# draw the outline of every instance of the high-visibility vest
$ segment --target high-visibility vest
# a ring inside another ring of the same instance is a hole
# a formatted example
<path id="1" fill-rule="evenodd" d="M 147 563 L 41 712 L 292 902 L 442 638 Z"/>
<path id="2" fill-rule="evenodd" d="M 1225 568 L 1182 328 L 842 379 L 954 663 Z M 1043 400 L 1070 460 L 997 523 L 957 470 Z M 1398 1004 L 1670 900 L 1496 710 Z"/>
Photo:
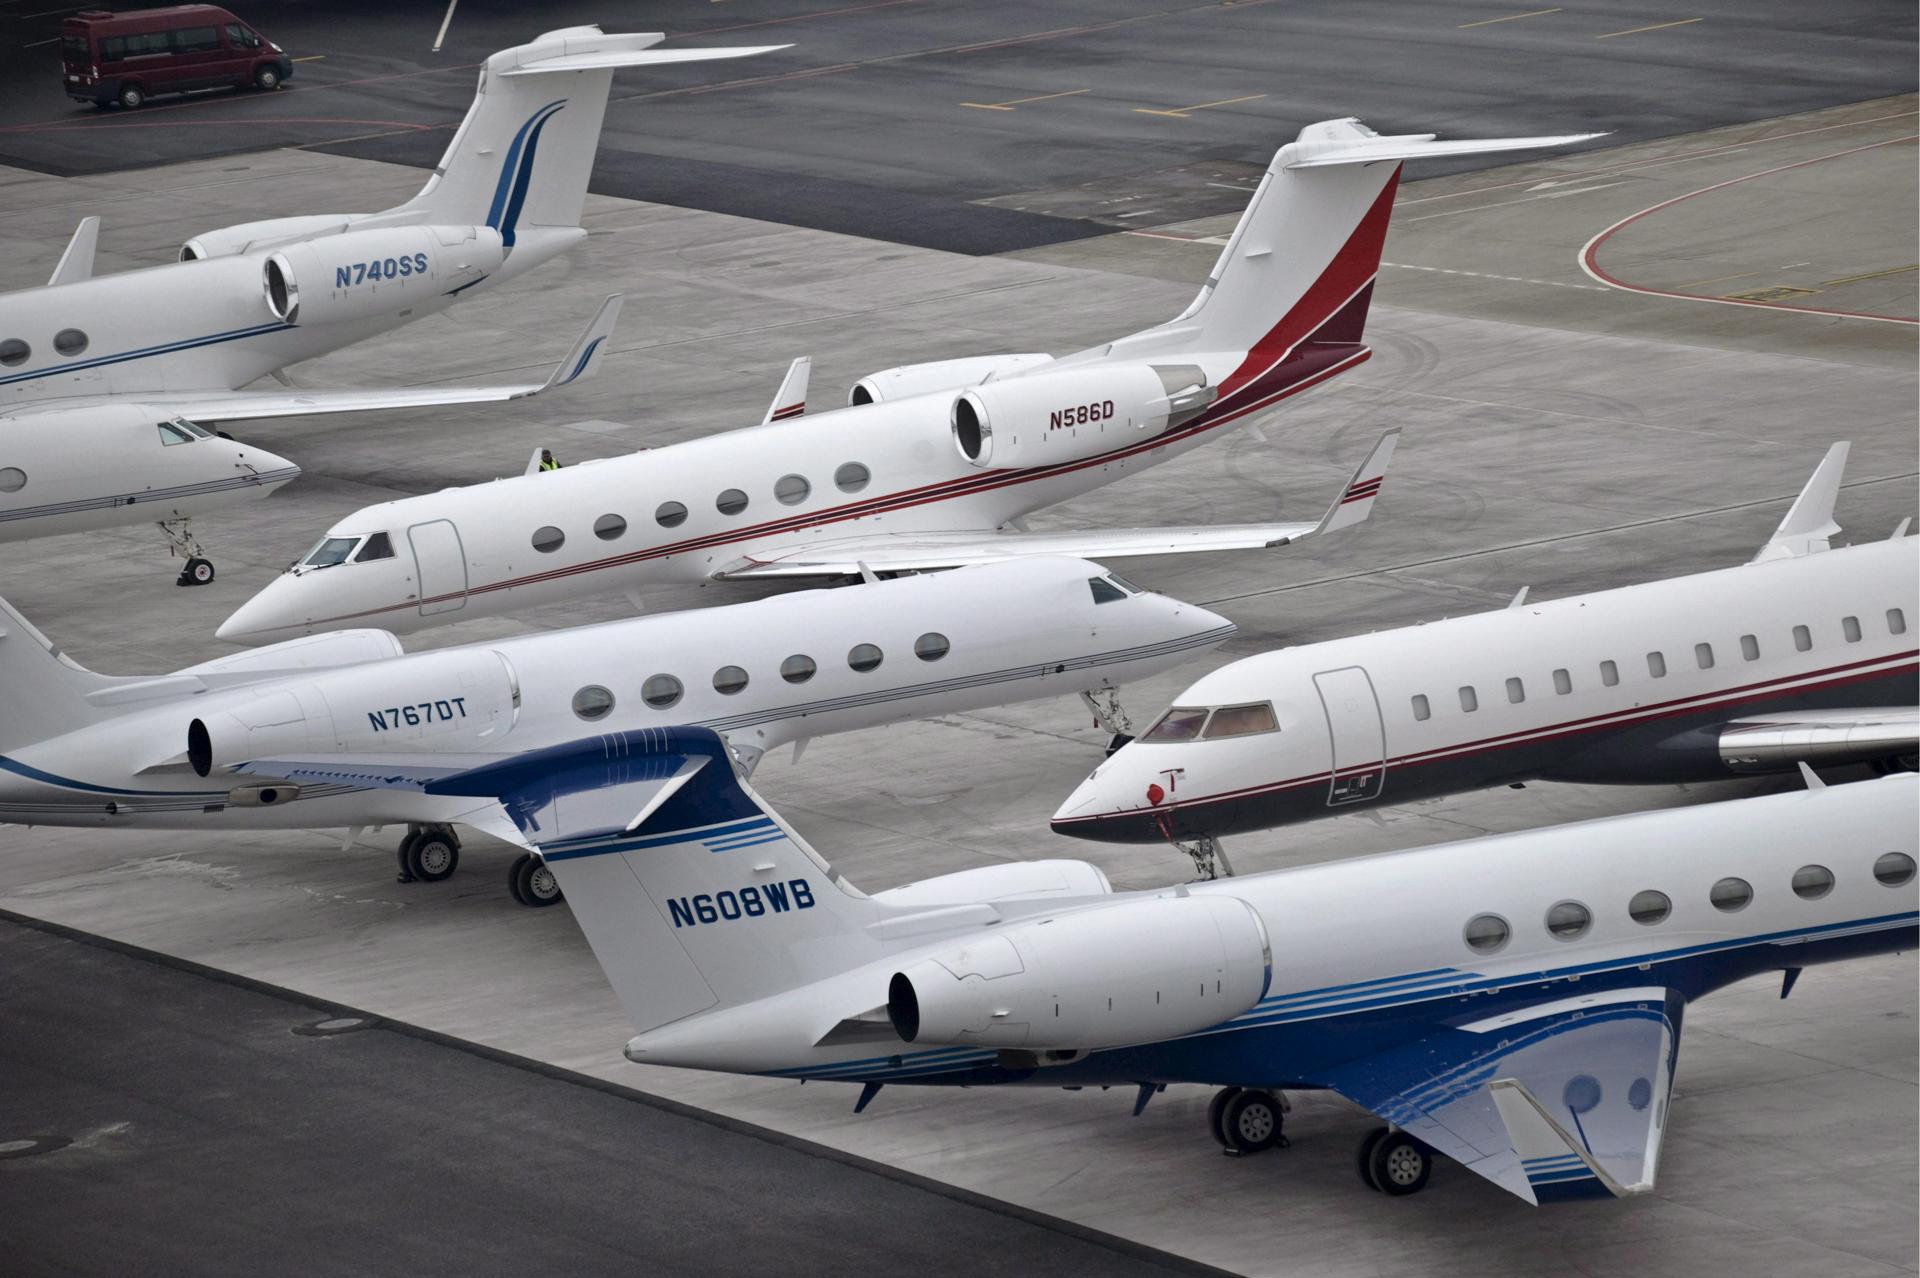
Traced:
<path id="1" fill-rule="evenodd" d="M 541 462 L 539 469 L 544 472 L 547 471 L 556 471 L 561 468 L 560 465 L 556 459 L 549 459 Z"/>

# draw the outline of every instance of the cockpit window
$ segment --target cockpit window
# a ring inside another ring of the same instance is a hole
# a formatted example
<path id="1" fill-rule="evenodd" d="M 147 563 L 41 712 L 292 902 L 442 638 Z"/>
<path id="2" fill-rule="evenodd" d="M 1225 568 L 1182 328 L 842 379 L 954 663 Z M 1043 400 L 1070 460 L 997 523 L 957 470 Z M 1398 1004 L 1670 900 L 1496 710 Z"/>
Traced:
<path id="1" fill-rule="evenodd" d="M 1170 709 L 1139 739 L 1143 742 L 1171 742 L 1188 741 L 1199 737 L 1209 712 L 1207 708 L 1176 707 Z"/>
<path id="2" fill-rule="evenodd" d="M 1095 577 L 1088 580 L 1094 602 L 1100 604 L 1127 599 L 1127 594 L 1104 577 Z"/>
<path id="3" fill-rule="evenodd" d="M 361 563 L 394 557 L 394 549 L 389 535 L 385 532 L 377 532 L 367 537 L 359 550 L 353 557 L 353 563 Z"/>
<path id="4" fill-rule="evenodd" d="M 157 427 L 160 440 L 164 447 L 191 443 L 204 436 L 194 434 L 183 421 L 171 420 L 158 423 Z"/>
<path id="5" fill-rule="evenodd" d="M 324 538 L 302 561 L 303 567 L 316 568 L 332 566 L 345 562 L 360 540 L 357 536 Z"/>
<path id="6" fill-rule="evenodd" d="M 1107 580 L 1118 586 L 1130 595 L 1137 595 L 1146 593 L 1143 589 L 1117 574 L 1108 573 Z"/>
<path id="7" fill-rule="evenodd" d="M 1271 704 L 1264 703 L 1219 707 L 1205 729 L 1204 738 L 1208 740 L 1275 731 L 1278 725 Z"/>

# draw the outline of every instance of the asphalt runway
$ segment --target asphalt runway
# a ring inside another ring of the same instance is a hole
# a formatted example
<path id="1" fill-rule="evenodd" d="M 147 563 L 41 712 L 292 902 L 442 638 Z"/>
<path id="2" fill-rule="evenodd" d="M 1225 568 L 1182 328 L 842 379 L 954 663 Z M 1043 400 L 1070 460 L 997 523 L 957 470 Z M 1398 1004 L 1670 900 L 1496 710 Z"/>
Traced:
<path id="1" fill-rule="evenodd" d="M 828 1273 L 849 1265 L 926 1275 L 1062 1273 L 1154 1276 L 1220 1272 L 811 1145 L 493 1055 L 481 1054 L 369 1018 L 0 919 L 0 1144 L 0 1269 L 17 1278 L 54 1274 L 228 1275 L 369 1273 L 594 1275 Z"/>
<path id="2" fill-rule="evenodd" d="M 1915 10 L 1864 0 L 1817 4 L 1712 0 L 1683 9 L 1616 0 L 1537 9 L 1478 0 L 1177 3 L 1131 0 L 1036 5 L 1015 0 L 874 0 L 800 7 L 775 0 L 677 0 L 642 7 L 482 0 L 460 3 L 442 52 L 430 52 L 444 5 L 256 0 L 238 10 L 300 61 L 286 89 L 273 95 L 219 91 L 155 102 L 137 112 L 99 112 L 63 97 L 54 40 L 63 11 L 17 0 L 0 6 L 0 163 L 66 176 L 292 146 L 416 166 L 433 165 L 471 98 L 475 65 L 488 53 L 564 24 L 667 30 L 673 43 L 793 44 L 757 59 L 621 73 L 609 111 L 593 188 L 601 193 L 964 253 L 999 253 L 1237 209 L 1239 188 L 1306 122 L 1354 114 L 1384 132 L 1438 132 L 1449 137 L 1608 131 L 1613 146 L 1915 90 Z M 1426 176 L 1486 167 L 1493 156 L 1433 165 Z"/>

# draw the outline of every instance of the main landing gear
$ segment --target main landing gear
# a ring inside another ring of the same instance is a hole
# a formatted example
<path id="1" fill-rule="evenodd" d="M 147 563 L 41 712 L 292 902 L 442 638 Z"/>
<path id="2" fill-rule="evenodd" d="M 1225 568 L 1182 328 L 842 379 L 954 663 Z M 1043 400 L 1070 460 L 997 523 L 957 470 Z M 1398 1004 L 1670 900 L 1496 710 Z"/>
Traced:
<path id="1" fill-rule="evenodd" d="M 1246 1155 L 1277 1147 L 1286 1148 L 1290 1144 L 1283 1132 L 1285 1116 L 1292 1108 L 1282 1092 L 1228 1087 L 1217 1092 L 1210 1102 L 1208 1110 L 1209 1126 L 1215 1139 L 1229 1155 Z"/>
<path id="2" fill-rule="evenodd" d="M 1108 758 L 1134 739 L 1132 722 L 1119 703 L 1117 689 L 1103 688 L 1081 692 L 1080 697 L 1094 716 L 1095 724 L 1110 734 L 1106 754 Z"/>
<path id="3" fill-rule="evenodd" d="M 460 843 L 452 828 L 444 825 L 420 826 L 411 826 L 397 848 L 398 871 L 397 881 L 403 883 L 418 881 L 438 882 L 449 878 L 459 866 Z"/>
<path id="4" fill-rule="evenodd" d="M 1207 1109 L 1210 1133 L 1228 1155 L 1241 1156 L 1290 1145 L 1284 1131 L 1285 1116 L 1292 1109 L 1283 1092 L 1227 1086 L 1214 1094 Z M 1370 1188 L 1395 1197 L 1415 1194 L 1428 1185 L 1435 1157 L 1430 1147 L 1400 1130 L 1381 1126 L 1368 1133 L 1358 1149 L 1357 1168 L 1363 1182 Z"/>
<path id="5" fill-rule="evenodd" d="M 189 529 L 189 516 L 177 516 L 157 521 L 157 525 L 168 540 L 172 553 L 185 558 L 186 562 L 177 578 L 178 586 L 201 586 L 211 583 L 215 576 L 215 570 L 204 549 Z"/>
<path id="6" fill-rule="evenodd" d="M 529 853 L 523 853 L 515 861 L 509 871 L 508 884 L 514 899 L 522 905 L 536 908 L 550 906 L 562 900 L 563 896 L 552 870 L 545 862 Z"/>
<path id="7" fill-rule="evenodd" d="M 1432 1170 L 1433 1154 L 1429 1147 L 1401 1131 L 1380 1126 L 1363 1140 L 1358 1153 L 1358 1170 L 1361 1178 L 1370 1188 L 1391 1196 L 1404 1196 L 1417 1193 L 1427 1185 Z"/>

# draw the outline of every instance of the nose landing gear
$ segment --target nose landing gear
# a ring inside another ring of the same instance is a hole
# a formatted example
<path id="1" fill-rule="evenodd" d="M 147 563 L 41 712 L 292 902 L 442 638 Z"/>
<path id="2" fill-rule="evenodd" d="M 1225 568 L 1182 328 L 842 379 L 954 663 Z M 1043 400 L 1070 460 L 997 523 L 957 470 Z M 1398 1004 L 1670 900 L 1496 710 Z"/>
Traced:
<path id="1" fill-rule="evenodd" d="M 204 549 L 189 529 L 189 516 L 178 516 L 157 521 L 157 525 L 168 540 L 172 554 L 185 558 L 186 562 L 176 580 L 179 586 L 199 586 L 211 583 L 215 576 L 215 570 Z"/>
<path id="2" fill-rule="evenodd" d="M 1081 692 L 1080 697 L 1094 716 L 1095 724 L 1110 735 L 1106 753 L 1109 757 L 1134 739 L 1132 722 L 1119 703 L 1117 690 L 1105 687 Z"/>
<path id="3" fill-rule="evenodd" d="M 1170 839 L 1172 846 L 1187 855 L 1194 863 L 1199 881 L 1209 881 L 1234 875 L 1233 869 L 1226 856 L 1224 847 L 1218 839 L 1210 835 L 1204 835 L 1192 840 Z"/>

